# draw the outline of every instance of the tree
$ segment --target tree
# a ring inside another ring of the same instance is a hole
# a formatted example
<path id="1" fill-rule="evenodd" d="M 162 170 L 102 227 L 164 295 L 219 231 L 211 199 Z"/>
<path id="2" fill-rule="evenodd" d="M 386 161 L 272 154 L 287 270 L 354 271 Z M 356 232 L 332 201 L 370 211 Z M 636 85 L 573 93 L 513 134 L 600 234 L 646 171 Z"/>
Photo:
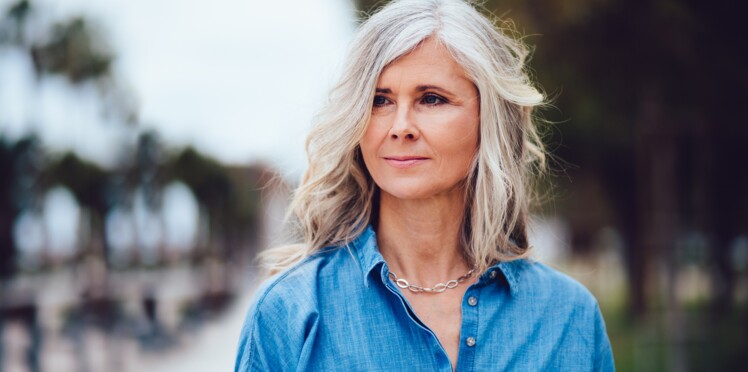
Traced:
<path id="1" fill-rule="evenodd" d="M 547 139 L 553 154 L 571 166 L 564 170 L 574 184 L 558 178 L 559 192 L 571 202 L 558 201 L 559 212 L 571 218 L 574 250 L 585 252 L 592 231 L 612 224 L 622 233 L 626 243 L 624 253 L 631 291 L 631 313 L 641 316 L 647 309 L 647 288 L 654 262 L 665 262 L 670 268 L 677 260 L 676 241 L 685 230 L 703 231 L 709 238 L 710 252 L 719 269 L 714 271 L 718 285 L 714 304 L 724 309 L 734 287 L 734 277 L 729 260 L 729 242 L 748 231 L 748 198 L 742 190 L 748 189 L 747 172 L 735 172 L 746 167 L 741 144 L 748 139 L 746 125 L 740 125 L 748 84 L 748 49 L 742 47 L 741 14 L 724 2 L 712 3 L 670 0 L 599 1 L 585 0 L 489 0 L 484 3 L 486 12 L 506 16 L 516 21 L 527 42 L 536 46 L 529 65 L 557 109 L 543 112 L 544 119 L 558 123 Z M 605 196 L 592 202 L 577 191 L 580 184 L 599 185 Z M 367 12 L 387 1 L 357 0 L 358 8 Z"/>

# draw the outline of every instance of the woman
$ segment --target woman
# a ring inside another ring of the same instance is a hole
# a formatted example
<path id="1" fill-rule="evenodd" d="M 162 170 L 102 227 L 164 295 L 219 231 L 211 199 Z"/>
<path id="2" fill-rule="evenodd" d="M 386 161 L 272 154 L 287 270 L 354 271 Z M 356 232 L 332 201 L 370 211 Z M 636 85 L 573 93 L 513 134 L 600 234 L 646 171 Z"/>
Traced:
<path id="1" fill-rule="evenodd" d="M 543 164 L 544 156 L 530 116 L 533 108 L 543 102 L 543 97 L 532 85 L 524 69 L 526 50 L 516 41 L 496 30 L 491 22 L 466 3 L 456 0 L 405 0 L 390 3 L 360 26 L 344 73 L 308 139 L 309 166 L 290 206 L 305 244 L 272 250 L 264 256 L 277 273 L 258 289 L 242 330 L 236 371 L 280 370 L 411 371 L 556 370 L 584 371 L 613 370 L 611 349 L 597 302 L 583 286 L 552 269 L 527 259 L 528 179 L 533 168 Z"/>

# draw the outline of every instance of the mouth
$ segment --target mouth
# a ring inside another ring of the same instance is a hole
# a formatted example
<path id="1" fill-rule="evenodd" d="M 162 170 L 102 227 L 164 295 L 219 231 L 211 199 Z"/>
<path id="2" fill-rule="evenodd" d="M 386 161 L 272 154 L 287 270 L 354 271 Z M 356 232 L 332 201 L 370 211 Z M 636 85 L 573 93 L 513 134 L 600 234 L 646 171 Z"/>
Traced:
<path id="1" fill-rule="evenodd" d="M 389 157 L 384 157 L 385 161 L 390 165 L 397 168 L 408 168 L 416 166 L 430 159 L 426 157 L 412 156 L 387 156 Z"/>

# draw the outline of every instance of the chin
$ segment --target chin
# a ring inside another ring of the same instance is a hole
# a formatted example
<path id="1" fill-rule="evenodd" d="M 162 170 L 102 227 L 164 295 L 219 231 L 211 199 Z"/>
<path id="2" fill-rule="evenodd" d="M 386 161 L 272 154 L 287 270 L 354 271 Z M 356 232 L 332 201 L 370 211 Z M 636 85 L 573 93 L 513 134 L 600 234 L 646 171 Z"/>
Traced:
<path id="1" fill-rule="evenodd" d="M 410 200 L 425 199 L 436 195 L 439 191 L 434 189 L 433 185 L 426 185 L 415 183 L 405 183 L 407 184 L 383 185 L 384 187 L 380 186 L 381 191 L 395 198 L 403 200 Z"/>

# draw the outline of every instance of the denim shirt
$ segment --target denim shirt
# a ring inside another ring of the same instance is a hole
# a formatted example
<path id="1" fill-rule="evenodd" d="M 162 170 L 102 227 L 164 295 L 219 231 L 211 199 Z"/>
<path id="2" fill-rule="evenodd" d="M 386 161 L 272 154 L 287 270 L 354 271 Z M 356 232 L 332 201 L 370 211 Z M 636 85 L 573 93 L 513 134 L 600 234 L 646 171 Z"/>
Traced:
<path id="1" fill-rule="evenodd" d="M 415 314 L 400 290 L 388 277 L 388 267 L 378 250 L 374 230 L 369 226 L 356 240 L 346 246 L 321 250 L 295 266 L 265 281 L 256 292 L 241 332 L 235 371 L 452 371 L 451 362 L 436 336 Z M 494 265 L 467 289 L 462 304 L 462 322 L 456 371 L 614 371 L 612 352 L 598 304 L 589 291 L 576 281 L 542 264 L 526 260 L 515 260 Z"/>

